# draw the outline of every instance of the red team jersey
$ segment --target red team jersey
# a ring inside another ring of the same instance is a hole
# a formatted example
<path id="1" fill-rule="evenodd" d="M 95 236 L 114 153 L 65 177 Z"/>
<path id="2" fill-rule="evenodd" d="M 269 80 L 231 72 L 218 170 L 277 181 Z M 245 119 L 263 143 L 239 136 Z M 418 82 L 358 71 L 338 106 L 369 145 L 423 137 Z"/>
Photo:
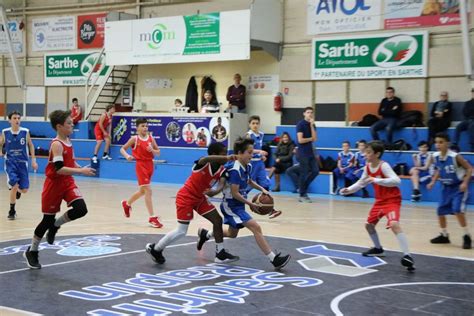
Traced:
<path id="1" fill-rule="evenodd" d="M 95 125 L 94 132 L 97 140 L 103 140 L 104 138 L 104 136 L 99 124 L 99 120 Z M 107 129 L 110 124 L 111 120 L 111 116 L 107 113 L 105 113 L 105 118 L 103 122 L 103 126 L 104 130 L 108 130 Z"/>
<path id="2" fill-rule="evenodd" d="M 76 117 L 78 114 L 78 109 L 77 111 L 76 107 L 72 106 L 71 111 L 71 115 L 72 117 Z M 75 125 L 82 119 L 83 113 L 81 112 L 79 116 L 73 120 L 73 124 L 75 124 Z"/>
<path id="3" fill-rule="evenodd" d="M 74 156 L 73 148 L 71 143 L 66 143 L 59 139 L 55 138 L 50 144 L 49 158 L 45 173 L 46 177 L 43 188 L 42 195 L 42 212 L 48 214 L 53 214 L 59 212 L 62 200 L 66 201 L 68 206 L 76 200 L 83 198 L 75 183 L 74 178 L 70 175 L 62 175 L 57 173 L 54 163 L 56 158 L 53 156 L 51 148 L 52 144 L 56 142 L 60 143 L 63 149 L 62 158 L 65 167 L 75 168 L 76 166 Z"/>
<path id="4" fill-rule="evenodd" d="M 212 173 L 211 163 L 207 163 L 201 169 L 193 169 L 191 176 L 186 181 L 183 187 L 178 192 L 176 200 L 177 212 L 177 216 L 178 220 L 189 221 L 193 218 L 193 210 L 195 210 L 198 214 L 203 215 L 211 211 L 216 208 L 208 200 L 204 193 L 212 187 L 220 178 L 225 169 L 223 165 L 214 173 Z"/>
<path id="5" fill-rule="evenodd" d="M 392 221 L 399 222 L 400 217 L 401 199 L 401 195 L 399 187 L 389 187 L 383 186 L 373 183 L 375 194 L 375 202 L 370 212 L 368 217 L 367 222 L 376 225 L 382 216 L 386 216 L 388 220 L 387 224 L 387 228 L 389 228 Z M 366 165 L 366 172 L 369 177 L 378 178 L 389 178 L 382 172 L 382 165 L 387 163 L 382 160 L 380 164 L 375 172 L 371 172 L 369 164 Z"/>
<path id="6" fill-rule="evenodd" d="M 153 161 L 154 155 L 148 148 L 153 144 L 153 139 L 151 135 L 148 135 L 146 139 L 142 139 L 139 135 L 135 135 L 136 139 L 134 147 L 132 149 L 132 155 L 136 161 L 136 172 L 139 186 L 145 185 L 149 185 L 154 172 L 154 166 Z"/>

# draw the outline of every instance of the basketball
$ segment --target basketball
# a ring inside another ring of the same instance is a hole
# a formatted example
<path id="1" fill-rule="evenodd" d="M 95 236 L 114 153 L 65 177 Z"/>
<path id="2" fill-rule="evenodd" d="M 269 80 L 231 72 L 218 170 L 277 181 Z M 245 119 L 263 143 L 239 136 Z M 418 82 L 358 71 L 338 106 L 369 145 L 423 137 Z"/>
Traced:
<path id="1" fill-rule="evenodd" d="M 269 195 L 261 193 L 259 193 L 253 197 L 252 202 L 260 206 L 257 208 L 251 208 L 252 211 L 260 215 L 266 215 L 272 212 L 272 211 L 274 207 L 274 202 L 273 198 Z"/>

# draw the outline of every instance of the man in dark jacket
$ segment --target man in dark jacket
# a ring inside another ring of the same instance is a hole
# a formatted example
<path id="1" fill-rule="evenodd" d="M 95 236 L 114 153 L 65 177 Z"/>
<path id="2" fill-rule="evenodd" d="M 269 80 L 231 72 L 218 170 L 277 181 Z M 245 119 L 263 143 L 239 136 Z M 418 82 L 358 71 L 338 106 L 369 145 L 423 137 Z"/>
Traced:
<path id="1" fill-rule="evenodd" d="M 465 120 L 461 122 L 456 126 L 455 135 L 455 143 L 459 145 L 460 133 L 467 130 L 469 135 L 470 151 L 474 153 L 474 88 L 470 90 L 472 95 L 470 101 L 466 101 L 463 109 L 463 113 Z"/>
<path id="2" fill-rule="evenodd" d="M 431 148 L 434 141 L 435 135 L 439 132 L 444 132 L 450 127 L 451 123 L 451 119 L 452 103 L 448 101 L 448 92 L 444 91 L 440 93 L 440 100 L 435 102 L 432 107 L 428 123 L 429 133 L 428 143 Z"/>
<path id="3" fill-rule="evenodd" d="M 387 133 L 387 139 L 388 143 L 392 143 L 393 139 L 393 131 L 402 112 L 402 102 L 399 98 L 395 96 L 395 89 L 392 87 L 386 87 L 386 98 L 382 99 L 379 108 L 378 113 L 382 118 L 382 119 L 373 124 L 370 129 L 371 135 L 374 140 L 379 140 L 378 133 L 376 133 L 380 130 L 385 129 Z"/>

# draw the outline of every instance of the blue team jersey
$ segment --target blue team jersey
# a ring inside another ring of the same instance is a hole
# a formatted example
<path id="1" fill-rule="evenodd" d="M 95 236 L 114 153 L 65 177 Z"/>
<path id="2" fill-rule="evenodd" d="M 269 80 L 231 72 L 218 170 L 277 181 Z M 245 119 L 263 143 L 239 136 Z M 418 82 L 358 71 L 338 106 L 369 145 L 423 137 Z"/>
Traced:
<path id="1" fill-rule="evenodd" d="M 350 152 L 347 153 L 347 154 L 342 151 L 338 153 L 338 160 L 341 161 L 341 166 L 342 168 L 346 168 L 348 165 L 354 161 L 354 153 Z"/>
<path id="2" fill-rule="evenodd" d="M 445 157 L 442 157 L 440 152 L 433 153 L 434 166 L 439 172 L 439 179 L 443 185 L 453 186 L 462 183 L 463 179 L 466 174 L 466 170 L 461 166 L 458 165 L 456 158 L 458 154 L 450 150 L 449 149 Z"/>
<path id="3" fill-rule="evenodd" d="M 251 139 L 254 140 L 254 149 L 261 150 L 263 145 L 264 132 L 260 132 L 256 133 L 250 130 L 247 132 L 247 136 Z M 261 154 L 254 153 L 252 157 L 252 160 L 261 160 L 262 156 Z"/>
<path id="4" fill-rule="evenodd" d="M 366 163 L 366 158 L 365 153 L 357 152 L 356 152 L 354 156 L 355 161 L 357 168 L 360 168 L 365 167 Z"/>
<path id="5" fill-rule="evenodd" d="M 228 203 L 230 207 L 244 206 L 244 203 L 236 200 L 232 197 L 230 185 L 239 185 L 239 193 L 245 198 L 247 198 L 247 187 L 250 177 L 252 167 L 250 163 L 245 167 L 238 161 L 231 161 L 226 164 L 225 167 L 226 170 L 224 171 L 223 175 L 226 179 L 226 183 L 223 192 L 224 200 Z"/>
<path id="6" fill-rule="evenodd" d="M 5 155 L 6 159 L 10 161 L 18 161 L 27 162 L 28 160 L 29 154 L 28 150 L 27 137 L 29 133 L 28 129 L 20 127 L 19 131 L 15 133 L 11 128 L 7 128 L 2 130 L 3 140 L 4 138 Z"/>

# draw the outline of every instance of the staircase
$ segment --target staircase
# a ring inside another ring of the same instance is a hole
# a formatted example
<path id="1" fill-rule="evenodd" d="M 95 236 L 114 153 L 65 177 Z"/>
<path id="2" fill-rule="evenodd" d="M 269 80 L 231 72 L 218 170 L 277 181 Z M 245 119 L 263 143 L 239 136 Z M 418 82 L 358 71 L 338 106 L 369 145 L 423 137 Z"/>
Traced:
<path id="1" fill-rule="evenodd" d="M 86 92 L 85 97 L 86 103 L 85 120 L 98 121 L 108 104 L 114 104 L 120 94 L 123 85 L 131 83 L 128 78 L 133 68 L 133 65 L 122 65 L 120 66 L 108 66 L 108 68 L 103 79 L 96 76 L 91 82 L 92 72 L 90 73 L 85 87 Z M 101 73 L 105 67 L 105 63 L 99 65 L 99 69 L 97 69 L 98 62 L 102 59 L 103 53 L 103 49 L 100 55 L 92 69 L 96 69 L 95 73 Z M 96 85 L 98 80 L 100 83 Z"/>

